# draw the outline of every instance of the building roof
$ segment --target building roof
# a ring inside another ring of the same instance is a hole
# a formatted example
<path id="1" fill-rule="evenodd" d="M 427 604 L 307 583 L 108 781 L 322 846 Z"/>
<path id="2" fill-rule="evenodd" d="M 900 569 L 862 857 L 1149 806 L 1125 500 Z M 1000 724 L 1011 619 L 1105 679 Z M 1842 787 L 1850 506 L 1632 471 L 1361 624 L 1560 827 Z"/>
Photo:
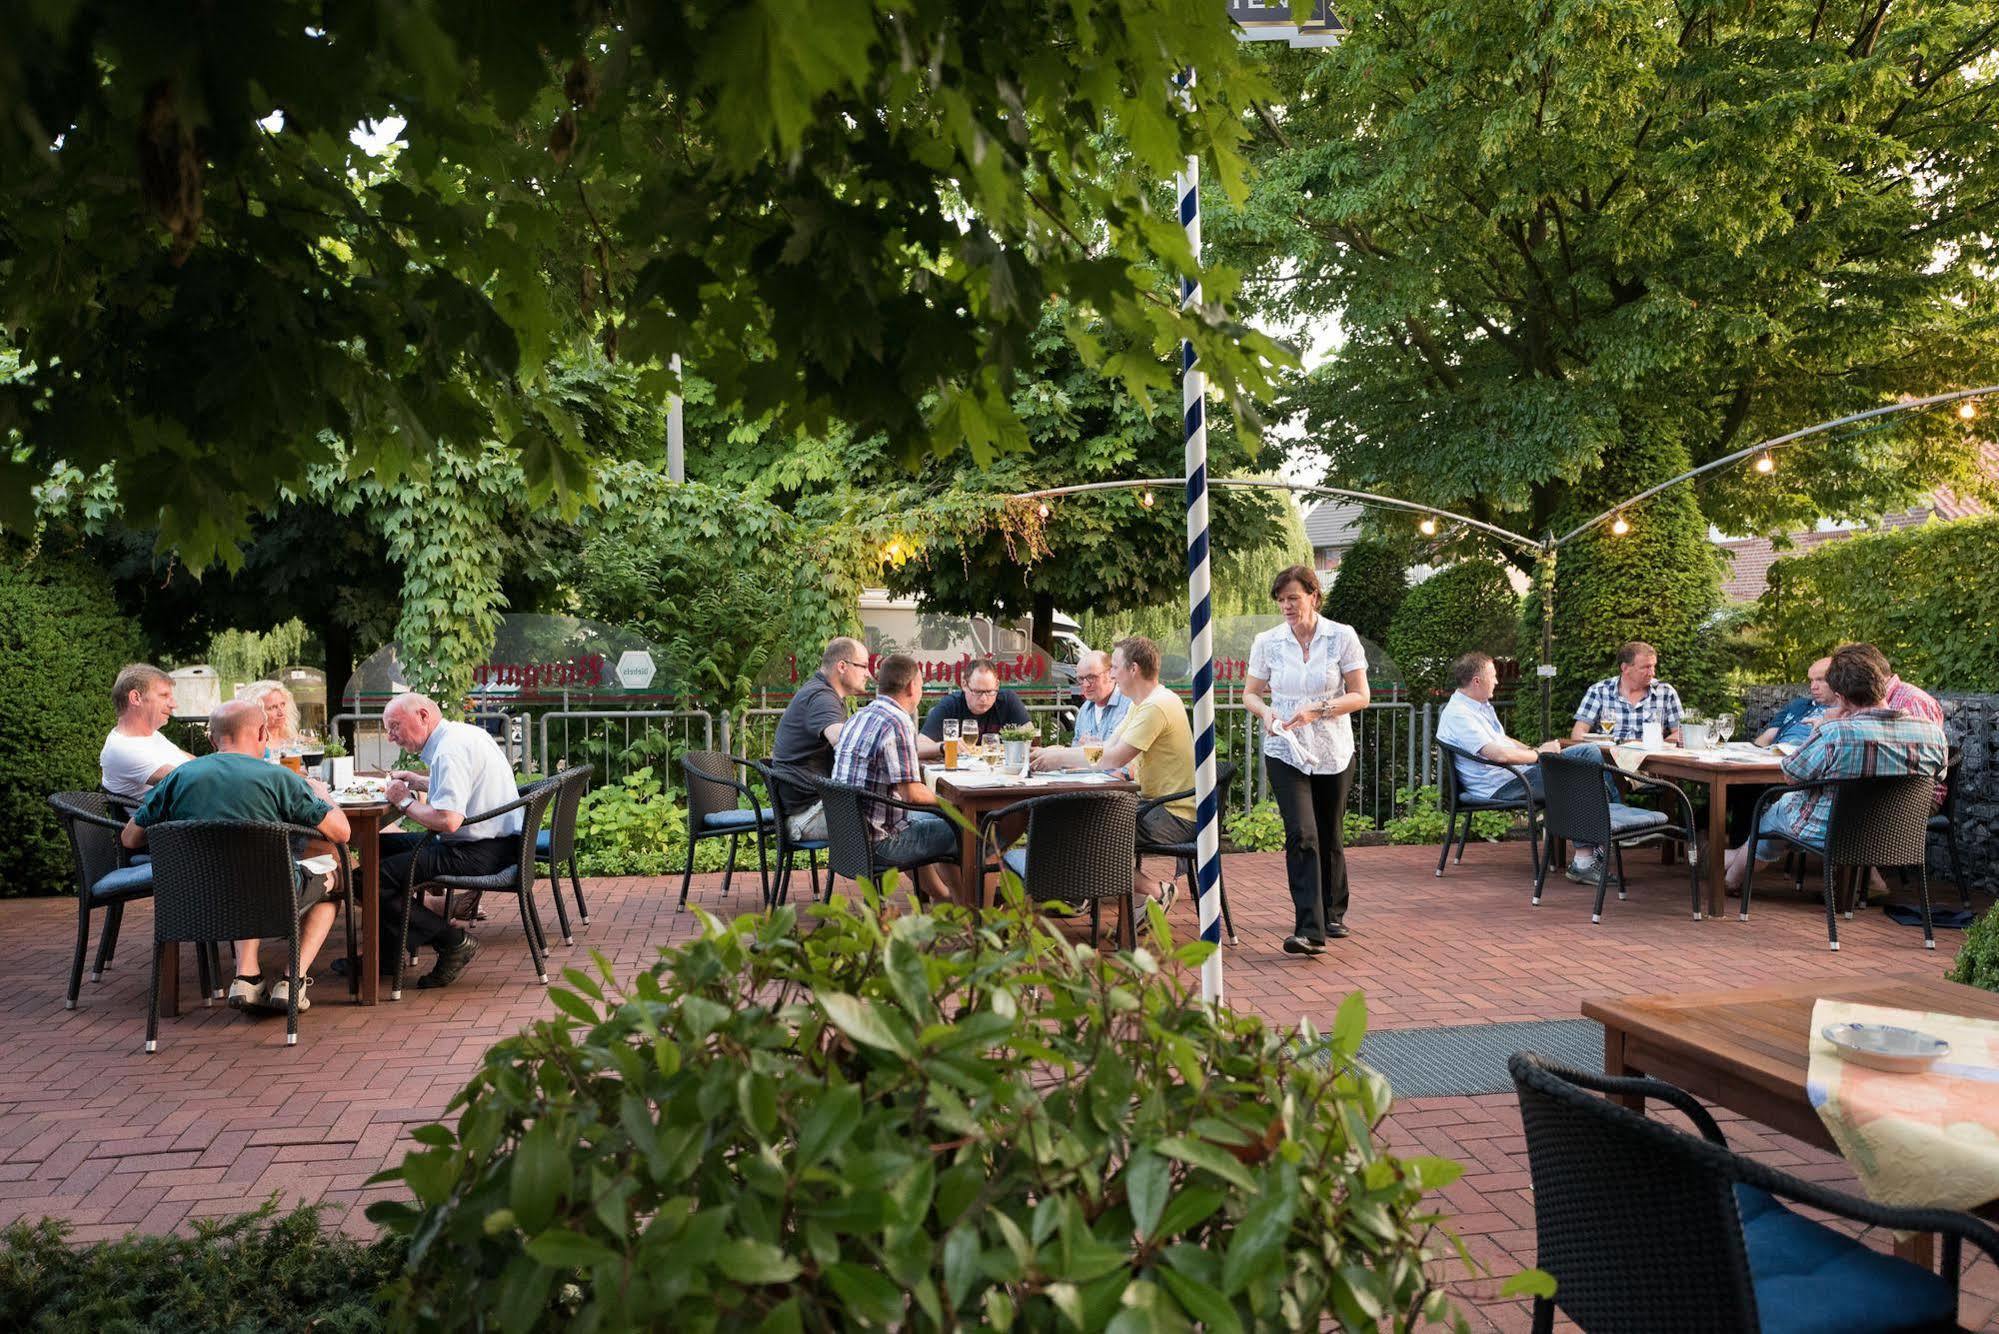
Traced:
<path id="1" fill-rule="evenodd" d="M 1366 507 L 1357 502 L 1342 500 L 1327 500 L 1321 502 L 1305 515 L 1304 524 L 1307 537 L 1315 552 L 1328 548 L 1343 550 L 1352 546 L 1359 538 Z"/>

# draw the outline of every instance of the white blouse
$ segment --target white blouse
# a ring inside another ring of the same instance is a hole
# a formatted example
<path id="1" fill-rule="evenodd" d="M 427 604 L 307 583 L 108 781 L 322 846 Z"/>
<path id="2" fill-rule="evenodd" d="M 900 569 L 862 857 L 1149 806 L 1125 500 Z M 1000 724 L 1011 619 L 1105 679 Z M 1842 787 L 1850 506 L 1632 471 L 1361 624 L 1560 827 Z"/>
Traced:
<path id="1" fill-rule="evenodd" d="M 1367 666 L 1365 653 L 1357 633 L 1349 626 L 1320 615 L 1309 645 L 1302 650 L 1289 624 L 1283 622 L 1255 636 L 1248 660 L 1248 675 L 1269 683 L 1271 709 L 1277 719 L 1287 718 L 1307 704 L 1344 694 L 1344 674 Z M 1297 741 L 1265 724 L 1263 753 L 1306 773 L 1331 775 L 1344 772 L 1353 759 L 1354 743 L 1350 714 L 1297 728 Z"/>

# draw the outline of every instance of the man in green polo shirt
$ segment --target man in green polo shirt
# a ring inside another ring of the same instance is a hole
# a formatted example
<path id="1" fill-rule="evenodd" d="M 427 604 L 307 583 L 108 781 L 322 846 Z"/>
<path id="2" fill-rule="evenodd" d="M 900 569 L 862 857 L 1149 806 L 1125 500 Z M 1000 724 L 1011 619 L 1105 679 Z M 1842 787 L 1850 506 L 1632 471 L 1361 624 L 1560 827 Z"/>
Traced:
<path id="1" fill-rule="evenodd" d="M 155 785 L 121 832 L 121 842 L 131 850 L 145 847 L 147 826 L 174 821 L 215 820 L 284 823 L 314 828 L 331 843 L 344 843 L 351 835 L 349 822 L 342 811 L 324 799 L 326 788 L 262 758 L 268 732 L 262 709 L 254 700 L 235 700 L 221 704 L 210 716 L 208 731 L 216 752 L 181 764 Z M 267 985 L 258 966 L 259 940 L 236 941 L 237 973 L 227 993 L 231 1007 L 287 1009 L 290 982 L 283 973 Z M 336 906 L 325 897 L 333 877 L 314 877 L 302 890 L 298 972 L 302 980 L 298 1010 L 310 1008 L 303 989 L 311 983 L 307 971 L 328 934 Z"/>

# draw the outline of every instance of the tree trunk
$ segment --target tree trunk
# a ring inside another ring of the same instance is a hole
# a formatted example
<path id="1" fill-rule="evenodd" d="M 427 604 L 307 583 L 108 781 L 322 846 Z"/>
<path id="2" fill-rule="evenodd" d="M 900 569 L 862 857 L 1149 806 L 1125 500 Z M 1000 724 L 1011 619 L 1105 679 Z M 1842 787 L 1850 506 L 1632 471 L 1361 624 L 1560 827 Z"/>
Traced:
<path id="1" fill-rule="evenodd" d="M 1054 608 L 1052 595 L 1038 591 L 1033 594 L 1030 637 L 1033 644 L 1052 659 L 1056 656 L 1052 637 Z"/>

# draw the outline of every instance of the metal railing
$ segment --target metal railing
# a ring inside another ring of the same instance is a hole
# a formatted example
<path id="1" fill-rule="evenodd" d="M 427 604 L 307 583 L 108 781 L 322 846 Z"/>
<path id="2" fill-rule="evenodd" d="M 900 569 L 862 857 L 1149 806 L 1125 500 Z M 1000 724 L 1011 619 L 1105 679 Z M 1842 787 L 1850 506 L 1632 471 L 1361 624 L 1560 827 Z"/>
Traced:
<path id="1" fill-rule="evenodd" d="M 401 749 L 387 740 L 381 713 L 344 712 L 333 716 L 328 721 L 329 734 L 339 739 L 362 770 L 387 769 Z M 480 710 L 467 715 L 466 720 L 476 724 L 500 723 L 498 739 L 510 763 L 518 769 L 525 768 L 532 757 L 528 746 L 525 716 L 504 710 Z"/>
<path id="2" fill-rule="evenodd" d="M 536 756 L 540 773 L 553 773 L 572 764 L 589 763 L 596 771 L 596 783 L 616 783 L 638 768 L 653 767 L 663 786 L 678 786 L 677 755 L 692 749 L 715 750 L 716 724 L 714 716 L 703 710 L 557 710 L 540 715 Z M 701 744 L 693 744 L 698 731 Z"/>

